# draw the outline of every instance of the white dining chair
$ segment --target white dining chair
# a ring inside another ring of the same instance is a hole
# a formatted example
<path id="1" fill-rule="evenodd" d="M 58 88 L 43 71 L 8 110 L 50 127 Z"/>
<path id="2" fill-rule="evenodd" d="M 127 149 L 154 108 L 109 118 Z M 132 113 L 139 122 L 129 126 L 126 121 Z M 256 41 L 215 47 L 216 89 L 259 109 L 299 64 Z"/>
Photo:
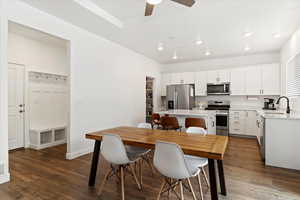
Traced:
<path id="1" fill-rule="evenodd" d="M 190 178 L 197 176 L 199 184 L 201 184 L 200 176 L 201 168 L 198 167 L 200 160 L 196 160 L 185 156 L 181 148 L 177 144 L 173 143 L 162 142 L 158 141 L 155 146 L 154 161 L 154 165 L 159 172 L 165 177 L 162 184 L 158 195 L 157 200 L 159 200 L 162 194 L 172 191 L 178 198 L 182 200 L 184 199 L 183 190 L 183 186 L 189 188 L 193 196 L 193 199 L 196 200 L 197 199 L 193 188 L 191 184 Z M 174 188 L 178 186 L 179 184 L 180 190 L 180 196 Z M 187 180 L 188 186 L 184 186 L 184 180 Z"/>
<path id="2" fill-rule="evenodd" d="M 199 156 L 186 155 L 186 157 L 189 157 L 191 159 L 199 160 L 199 164 L 198 167 L 202 169 L 201 171 L 204 176 L 205 180 L 206 183 L 209 188 L 209 183 L 205 169 L 205 168 L 208 164 L 208 160 L 207 158 L 197 157 Z M 189 127 L 186 131 L 186 133 L 193 134 L 198 134 L 207 135 L 207 131 L 203 128 L 197 127 Z M 201 197 L 203 200 L 203 195 L 202 186 L 200 182 L 200 188 L 201 186 L 200 193 Z"/>
<path id="3" fill-rule="evenodd" d="M 120 179 L 121 184 L 122 200 L 125 200 L 125 196 L 124 187 L 125 187 L 124 178 L 125 178 L 124 171 L 127 171 L 133 176 L 136 183 L 139 189 L 141 190 L 141 185 L 138 180 L 133 166 L 131 165 L 137 162 L 141 159 L 141 155 L 137 153 L 138 154 L 135 154 L 131 152 L 127 152 L 125 147 L 119 135 L 107 134 L 103 136 L 101 147 L 101 153 L 105 160 L 111 164 L 111 169 L 106 173 L 98 192 L 99 197 L 100 196 L 107 181 L 110 177 L 115 176 Z"/>
<path id="4" fill-rule="evenodd" d="M 141 185 L 142 187 L 143 182 L 143 178 L 142 174 L 143 169 L 142 166 L 144 161 L 150 168 L 152 172 L 153 175 L 154 173 L 154 168 L 152 163 L 152 159 L 150 154 L 151 150 L 146 148 L 129 145 L 126 145 L 126 151 L 130 153 L 131 154 L 137 154 L 141 155 L 142 159 L 135 165 L 135 169 L 137 172 L 137 165 L 138 163 L 139 172 L 139 176 Z M 152 129 L 152 125 L 149 123 L 140 123 L 136 126 L 139 128 Z"/>
<path id="5" fill-rule="evenodd" d="M 139 128 L 152 129 L 152 125 L 149 123 L 139 123 L 137 127 Z"/>

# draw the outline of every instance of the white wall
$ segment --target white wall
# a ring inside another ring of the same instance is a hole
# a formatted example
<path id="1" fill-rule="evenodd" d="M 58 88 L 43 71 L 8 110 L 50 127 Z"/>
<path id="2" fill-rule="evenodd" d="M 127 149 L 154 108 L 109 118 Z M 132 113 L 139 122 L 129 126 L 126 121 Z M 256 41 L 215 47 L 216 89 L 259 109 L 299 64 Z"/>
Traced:
<path id="1" fill-rule="evenodd" d="M 194 71 L 211 70 L 227 68 L 231 68 L 243 66 L 255 65 L 260 64 L 279 63 L 280 61 L 280 56 L 279 52 L 274 52 L 272 53 L 268 53 L 253 55 L 249 55 L 234 57 L 219 58 L 215 58 L 197 61 L 191 62 L 182 63 L 174 64 L 168 64 L 164 65 L 162 70 L 165 72 L 177 72 Z"/>
<path id="2" fill-rule="evenodd" d="M 300 52 L 300 29 L 297 30 L 290 39 L 283 47 L 281 51 L 281 63 L 282 63 L 281 67 L 282 77 L 281 76 L 282 84 L 282 94 L 285 95 L 286 95 L 286 67 L 289 60 Z M 294 111 L 300 112 L 300 97 L 296 98 L 292 98 L 291 101 L 291 109 L 296 110 Z"/>
<path id="3" fill-rule="evenodd" d="M 0 184 L 9 180 L 8 157 L 8 105 L 7 101 L 8 97 L 7 92 L 7 85 L 8 87 L 7 76 L 8 72 L 7 67 L 7 58 L 6 54 L 7 46 L 7 30 L 6 3 L 4 0 L 0 0 L 0 112 L 0 128 L 1 132 L 0 133 L 0 163 L 4 163 L 4 174 L 0 174 Z"/>
<path id="4" fill-rule="evenodd" d="M 13 63 L 24 64 L 28 70 L 38 71 L 48 73 L 52 73 L 65 75 L 69 75 L 68 62 L 67 47 L 67 43 L 62 41 L 62 44 L 58 45 L 59 44 L 49 42 L 45 40 L 44 42 L 40 40 L 31 38 L 27 36 L 20 33 L 16 33 L 12 31 L 9 31 L 8 38 L 8 61 Z"/>
<path id="5" fill-rule="evenodd" d="M 155 98 L 154 104 L 155 108 L 159 108 L 159 100 L 160 76 L 160 69 L 161 65 L 154 61 L 112 42 L 97 36 L 29 6 L 16 0 L 9 0 L 8 5 L 8 18 L 12 21 L 59 37 L 70 41 L 70 63 L 71 67 L 70 74 L 71 87 L 70 96 L 70 147 L 68 150 L 68 157 L 72 158 L 91 151 L 93 142 L 85 139 L 85 132 L 92 131 L 122 125 L 135 125 L 139 122 L 145 120 L 145 92 L 146 76 L 151 76 L 156 79 Z M 0 146 L 8 141 L 0 140 Z M 5 62 L 2 62 L 1 68 L 5 68 Z M 7 98 L 7 91 L 4 96 L 0 97 Z M 7 153 L 4 148 L 1 153 Z M 4 30 L 1 34 L 6 34 Z M 7 131 L 2 133 L 7 134 Z"/>

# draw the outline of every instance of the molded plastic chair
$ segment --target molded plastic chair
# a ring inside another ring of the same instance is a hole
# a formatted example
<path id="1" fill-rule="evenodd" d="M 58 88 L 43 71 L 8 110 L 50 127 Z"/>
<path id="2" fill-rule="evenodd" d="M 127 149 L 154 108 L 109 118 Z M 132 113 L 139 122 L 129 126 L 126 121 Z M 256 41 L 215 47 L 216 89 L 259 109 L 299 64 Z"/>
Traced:
<path id="1" fill-rule="evenodd" d="M 133 164 L 140 160 L 141 156 L 142 155 L 130 153 L 127 152 L 123 143 L 119 135 L 107 134 L 103 136 L 101 147 L 101 153 L 106 161 L 108 161 L 111 165 L 111 169 L 107 172 L 101 185 L 98 192 L 98 195 L 102 195 L 101 194 L 105 184 L 110 177 L 114 175 L 120 179 L 121 179 L 122 195 L 122 200 L 126 199 L 125 198 L 124 185 L 124 177 L 125 179 L 124 172 L 125 170 L 132 174 L 139 189 L 141 189 L 141 185 L 138 181 L 135 171 L 132 165 L 130 164 Z"/>
<path id="2" fill-rule="evenodd" d="M 185 156 L 188 157 L 191 159 L 199 160 L 199 165 L 197 166 L 203 170 L 201 171 L 203 174 L 208 187 L 209 187 L 209 184 L 206 172 L 204 168 L 204 167 L 208 165 L 208 159 L 206 158 L 199 157 L 195 156 L 187 155 Z M 186 131 L 187 133 L 194 134 L 198 134 L 207 135 L 207 131 L 203 128 L 197 127 L 189 127 Z M 202 190 L 200 190 L 202 199 L 203 199 L 203 195 Z"/>
<path id="3" fill-rule="evenodd" d="M 137 127 L 139 128 L 152 129 L 152 125 L 149 123 L 139 123 Z"/>
<path id="4" fill-rule="evenodd" d="M 186 179 L 188 183 L 189 188 L 192 193 L 194 200 L 196 200 L 196 196 L 190 181 L 190 178 L 198 176 L 198 181 L 200 189 L 202 189 L 201 182 L 199 174 L 201 170 L 198 166 L 198 160 L 196 160 L 186 157 L 182 151 L 182 150 L 177 144 L 173 143 L 161 142 L 157 142 L 155 148 L 154 161 L 154 165 L 161 174 L 165 177 L 160 189 L 160 191 L 158 195 L 157 200 L 159 200 L 161 195 L 166 192 L 173 191 L 178 198 L 182 200 L 184 199 L 183 194 L 183 186 L 188 187 L 184 185 L 183 180 Z M 180 197 L 174 189 L 178 184 L 180 187 Z"/>

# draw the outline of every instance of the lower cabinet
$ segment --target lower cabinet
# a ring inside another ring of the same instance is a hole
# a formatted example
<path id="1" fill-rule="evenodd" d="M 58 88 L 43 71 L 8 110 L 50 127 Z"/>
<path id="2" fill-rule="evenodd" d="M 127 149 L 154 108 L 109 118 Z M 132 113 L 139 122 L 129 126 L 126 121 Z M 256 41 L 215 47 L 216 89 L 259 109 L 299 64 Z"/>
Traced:
<path id="1" fill-rule="evenodd" d="M 230 119 L 229 117 L 230 125 L 230 134 L 242 135 L 247 136 L 257 136 L 258 132 L 258 129 L 256 124 L 257 118 L 257 116 L 256 111 L 230 111 Z"/>
<path id="2" fill-rule="evenodd" d="M 215 135 L 216 133 L 216 111 L 208 111 L 208 117 L 207 126 L 207 130 L 208 134 L 212 134 Z"/>

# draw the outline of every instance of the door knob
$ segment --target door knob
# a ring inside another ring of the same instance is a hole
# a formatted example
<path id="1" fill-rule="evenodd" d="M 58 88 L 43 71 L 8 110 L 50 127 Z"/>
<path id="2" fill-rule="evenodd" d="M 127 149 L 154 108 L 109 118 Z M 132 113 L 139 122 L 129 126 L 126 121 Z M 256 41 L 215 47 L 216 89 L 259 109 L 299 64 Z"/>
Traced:
<path id="1" fill-rule="evenodd" d="M 20 110 L 19 113 L 21 113 L 26 112 L 24 110 Z"/>

